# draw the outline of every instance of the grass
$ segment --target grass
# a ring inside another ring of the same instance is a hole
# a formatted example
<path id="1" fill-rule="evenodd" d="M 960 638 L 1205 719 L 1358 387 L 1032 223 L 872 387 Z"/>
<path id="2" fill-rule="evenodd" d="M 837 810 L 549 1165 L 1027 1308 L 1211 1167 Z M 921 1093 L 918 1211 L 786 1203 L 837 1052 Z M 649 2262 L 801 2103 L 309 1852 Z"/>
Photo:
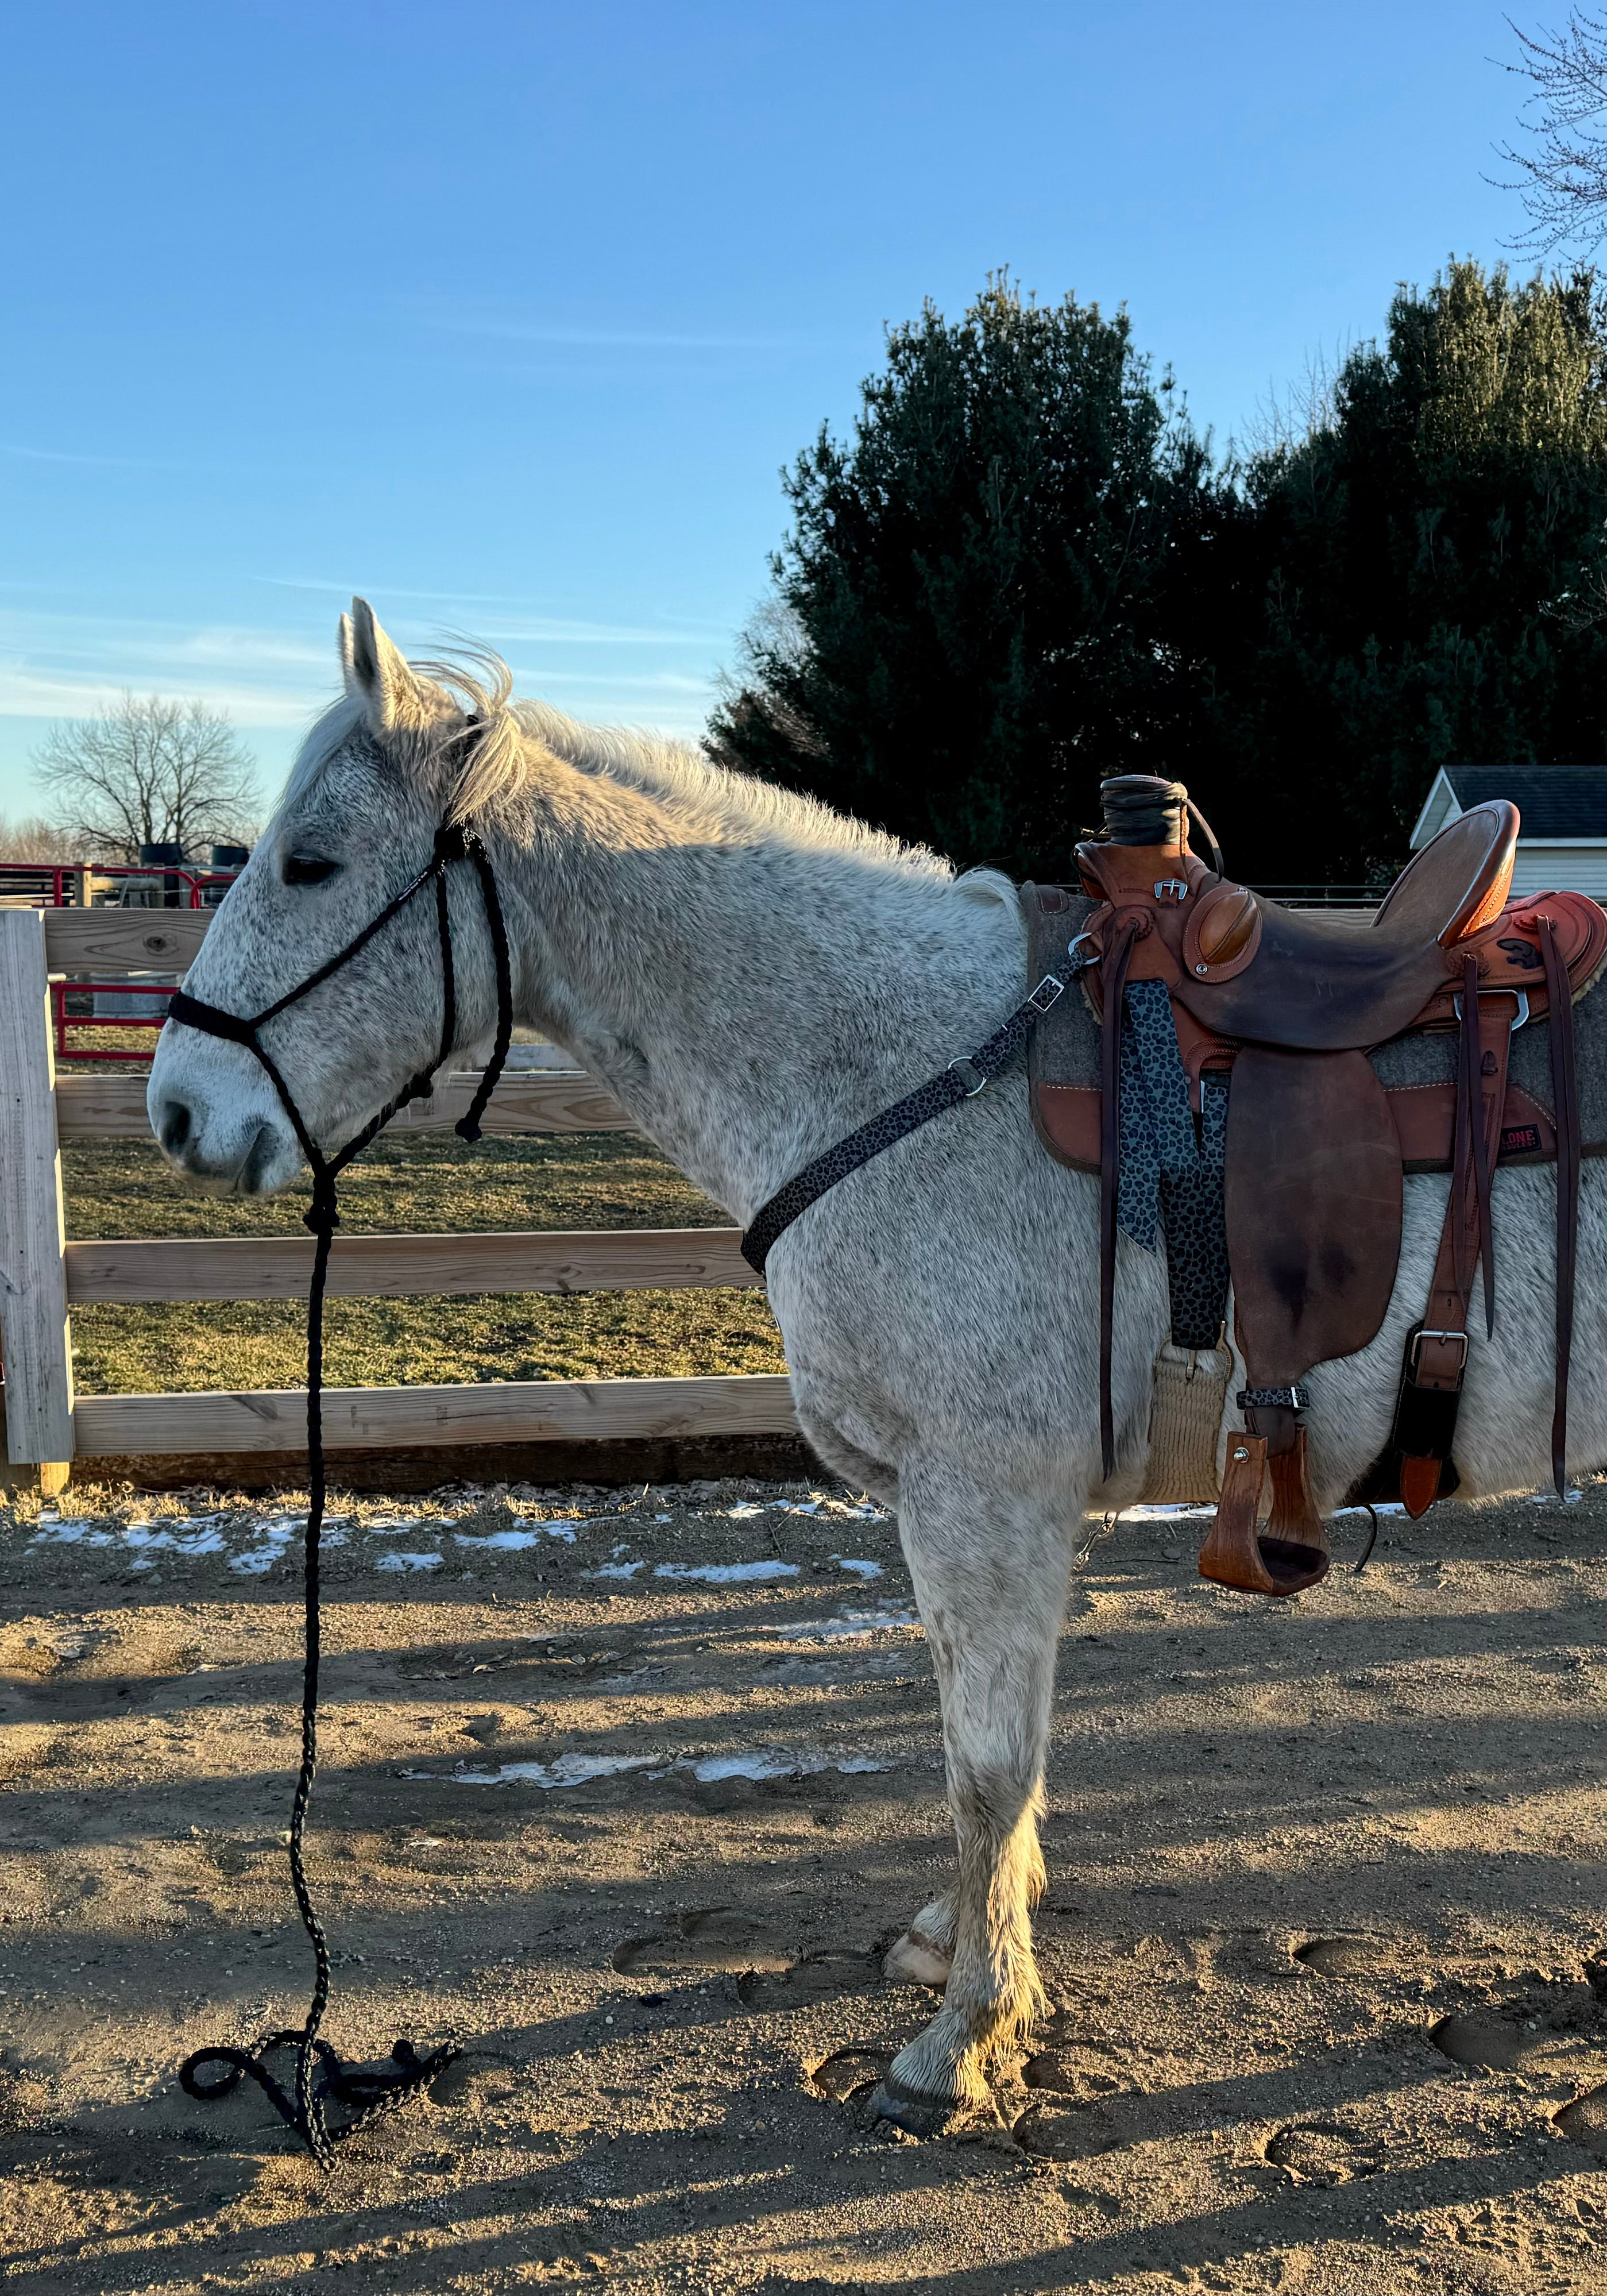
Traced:
<path id="1" fill-rule="evenodd" d="M 326 1378 L 331 1385 L 773 1372 L 785 1368 L 779 1337 L 762 1292 L 717 1290 L 331 1300 L 326 1310 Z M 726 1226 L 726 1216 L 649 1145 L 629 1135 L 544 1136 L 466 1144 L 447 1131 L 381 1140 L 340 1180 L 342 1227 L 352 1233 Z M 76 1377 L 84 1393 L 298 1386 L 305 1377 L 305 1311 L 296 1303 L 251 1302 L 83 1307 L 73 1314 Z M 119 1142 L 62 1150 L 69 1238 L 301 1234 L 305 1192 L 261 1202 L 210 1199 L 179 1181 L 151 1143 Z"/>

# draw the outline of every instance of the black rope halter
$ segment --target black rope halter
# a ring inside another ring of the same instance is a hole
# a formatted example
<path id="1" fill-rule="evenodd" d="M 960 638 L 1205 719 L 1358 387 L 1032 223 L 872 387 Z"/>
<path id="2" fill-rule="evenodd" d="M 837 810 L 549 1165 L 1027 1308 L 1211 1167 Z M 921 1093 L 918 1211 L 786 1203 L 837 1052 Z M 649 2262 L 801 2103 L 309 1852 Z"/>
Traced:
<path id="1" fill-rule="evenodd" d="M 469 859 L 478 874 L 494 955 L 497 1017 L 493 1054 L 456 1133 L 471 1143 L 481 1137 L 481 1119 L 503 1070 L 512 1034 L 512 980 L 506 928 L 489 859 L 473 832 L 451 824 L 437 831 L 430 863 L 335 956 L 264 1010 L 247 1019 L 176 991 L 166 1018 L 250 1050 L 270 1078 L 312 1173 L 312 1198 L 304 1219 L 316 1240 L 308 1298 L 307 1411 L 309 1502 L 305 1538 L 304 1647 L 300 1760 L 289 1836 L 289 1865 L 297 1906 L 315 1954 L 315 1987 L 303 2028 L 270 2033 L 248 2049 L 219 2045 L 195 2051 L 183 2064 L 178 2078 L 186 2093 L 202 2102 L 223 2097 L 250 2077 L 325 2169 L 336 2144 L 421 2089 L 462 2053 L 451 2041 L 422 2056 L 406 2038 L 397 2040 L 388 2064 L 353 2064 L 320 2035 L 331 1993 L 330 1948 L 304 1871 L 304 1836 L 318 1759 L 317 1726 L 321 1642 L 320 1557 L 326 1492 L 322 1422 L 323 1316 L 330 1250 L 339 1219 L 337 1185 L 340 1175 L 407 1103 L 431 1095 L 435 1078 L 454 1050 L 458 1024 L 447 870 L 455 860 Z M 317 1145 L 277 1064 L 261 1041 L 261 1029 L 342 969 L 427 887 L 434 884 L 443 987 L 442 1029 L 435 1059 L 345 1145 L 327 1158 Z M 264 2059 L 281 2046 L 298 2049 L 293 2095 L 268 2070 Z M 325 2112 L 331 2101 L 347 2108 L 347 2117 L 332 2128 Z M 203 2077 L 206 2065 L 223 2069 Z"/>

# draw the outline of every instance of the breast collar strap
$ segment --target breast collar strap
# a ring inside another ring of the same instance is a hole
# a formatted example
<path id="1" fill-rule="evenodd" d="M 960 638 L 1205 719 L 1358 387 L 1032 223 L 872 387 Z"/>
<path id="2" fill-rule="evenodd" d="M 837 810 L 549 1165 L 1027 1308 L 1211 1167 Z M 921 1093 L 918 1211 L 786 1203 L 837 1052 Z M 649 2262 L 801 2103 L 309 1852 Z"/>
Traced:
<path id="1" fill-rule="evenodd" d="M 468 1111 L 455 1128 L 467 1141 L 480 1139 L 481 1119 L 504 1064 L 512 1030 L 511 968 L 505 924 L 489 859 L 478 836 L 456 824 L 437 830 L 431 862 L 340 951 L 295 987 L 253 1016 L 240 1016 L 194 998 L 181 988 L 171 998 L 167 1019 L 245 1047 L 254 1054 L 270 1079 L 311 1171 L 314 1191 L 305 1223 L 317 1234 L 340 1224 L 334 1185 L 340 1174 L 404 1105 L 431 1094 L 435 1078 L 452 1053 L 456 1033 L 456 994 L 447 873 L 452 861 L 467 858 L 476 867 L 493 946 L 498 1021 L 493 1054 Z M 340 972 L 421 893 L 434 885 L 443 987 L 442 1026 L 438 1052 L 429 1069 L 414 1075 L 389 1103 L 344 1146 L 326 1157 L 316 1143 L 279 1067 L 261 1040 L 261 1029 Z"/>

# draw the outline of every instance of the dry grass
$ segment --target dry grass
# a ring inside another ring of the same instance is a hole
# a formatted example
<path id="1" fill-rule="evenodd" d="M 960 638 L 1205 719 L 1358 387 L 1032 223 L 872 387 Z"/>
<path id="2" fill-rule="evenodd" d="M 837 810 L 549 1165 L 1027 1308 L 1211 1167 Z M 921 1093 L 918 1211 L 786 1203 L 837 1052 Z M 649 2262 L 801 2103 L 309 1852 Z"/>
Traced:
<path id="1" fill-rule="evenodd" d="M 326 1315 L 326 1379 L 337 1385 L 770 1372 L 784 1368 L 780 1341 L 762 1292 L 691 1291 L 331 1301 Z M 341 1179 L 342 1225 L 351 1232 L 724 1226 L 726 1217 L 646 1144 L 628 1136 L 544 1136 L 465 1144 L 447 1132 L 381 1140 Z M 296 1386 L 305 1378 L 305 1315 L 294 1303 L 243 1302 L 83 1308 L 74 1314 L 75 1359 L 80 1389 L 94 1393 Z M 153 1144 L 132 1141 L 63 1150 L 69 1237 L 300 1234 L 301 1193 L 258 1203 L 208 1199 L 170 1173 Z"/>

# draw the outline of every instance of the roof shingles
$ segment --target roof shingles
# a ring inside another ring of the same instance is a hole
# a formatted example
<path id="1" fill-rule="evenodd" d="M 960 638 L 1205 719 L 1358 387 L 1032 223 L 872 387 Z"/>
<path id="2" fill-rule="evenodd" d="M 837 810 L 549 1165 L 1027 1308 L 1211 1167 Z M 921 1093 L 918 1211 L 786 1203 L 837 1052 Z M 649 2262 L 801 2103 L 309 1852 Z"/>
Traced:
<path id="1" fill-rule="evenodd" d="M 1459 807 L 1464 810 L 1481 802 L 1505 797 L 1518 806 L 1521 817 L 1521 840 L 1525 842 L 1553 839 L 1607 838 L 1607 766 L 1558 765 L 1455 766 L 1444 768 Z"/>

